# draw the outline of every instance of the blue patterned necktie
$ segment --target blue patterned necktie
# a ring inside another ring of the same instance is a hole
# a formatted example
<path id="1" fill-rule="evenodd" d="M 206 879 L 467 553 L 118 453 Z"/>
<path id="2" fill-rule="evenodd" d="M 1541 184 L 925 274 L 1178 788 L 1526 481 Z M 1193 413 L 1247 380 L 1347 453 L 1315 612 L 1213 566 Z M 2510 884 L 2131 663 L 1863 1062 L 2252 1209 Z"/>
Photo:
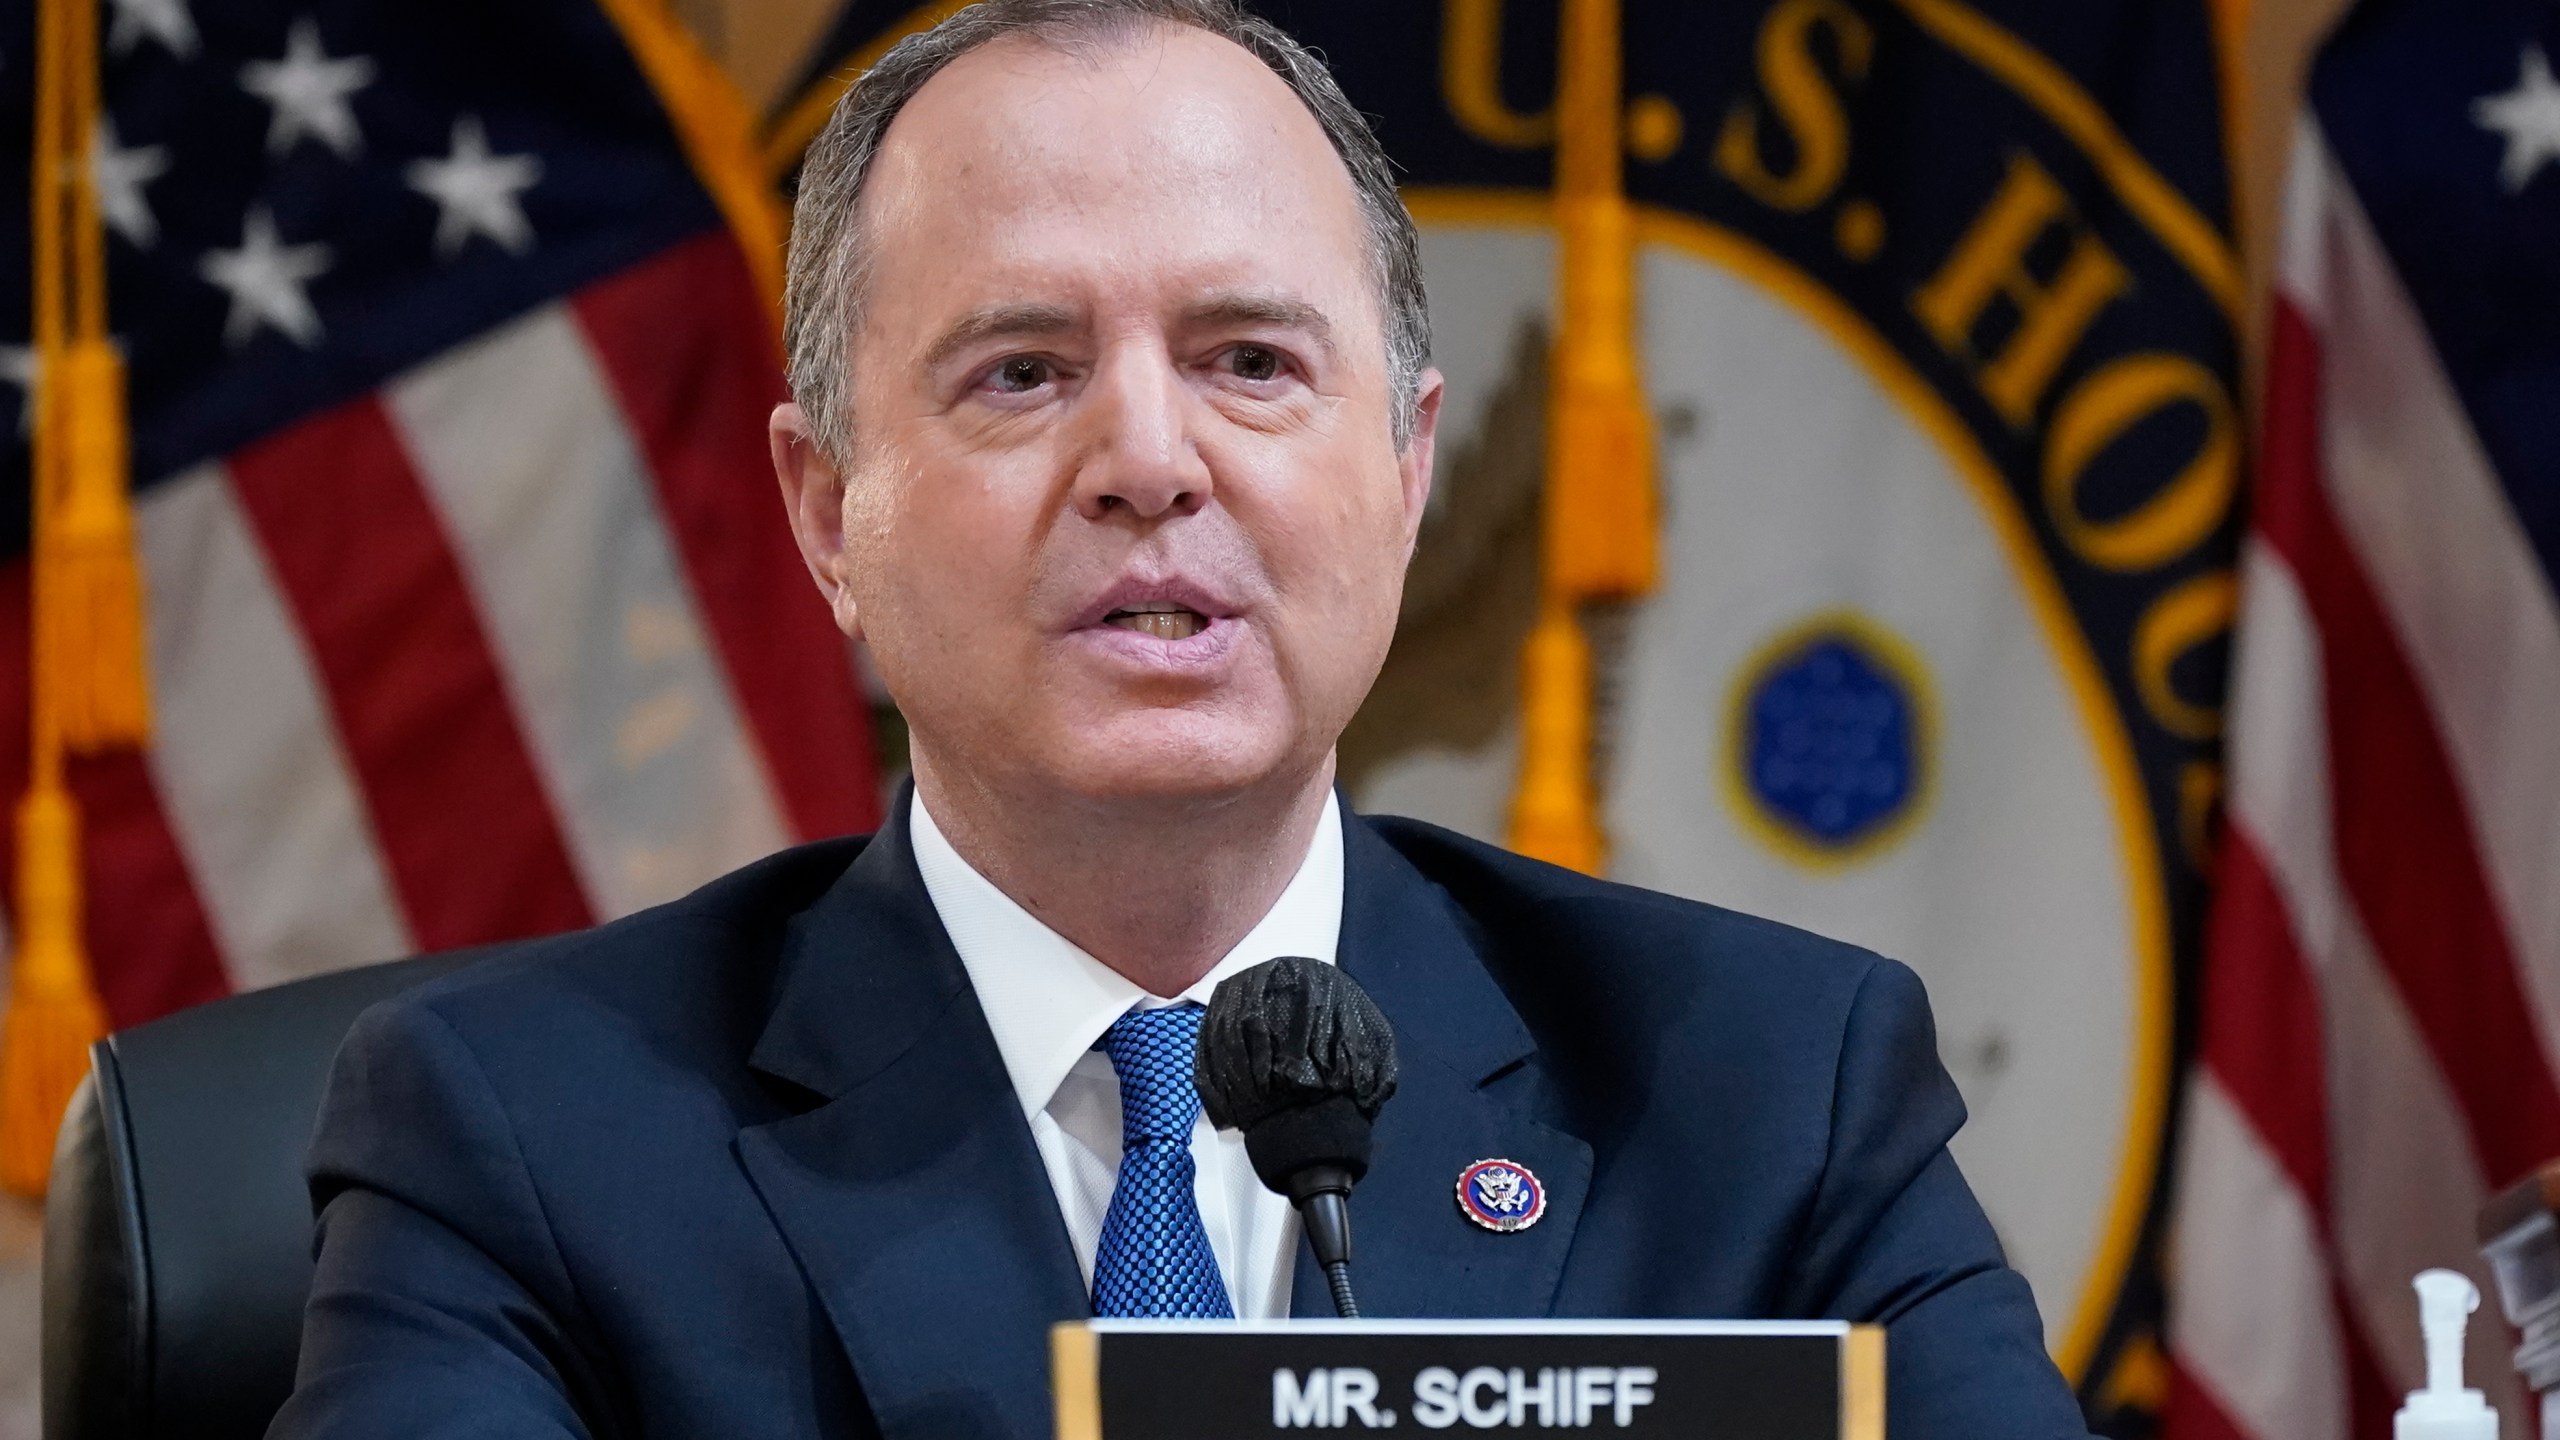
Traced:
<path id="1" fill-rule="evenodd" d="M 1190 1141 L 1201 1105 L 1194 1081 L 1194 1055 L 1204 1012 L 1196 1003 L 1167 1008 L 1132 1010 L 1112 1026 L 1100 1041 L 1119 1079 L 1123 1122 L 1123 1153 L 1101 1233 L 1094 1268 L 1093 1312 L 1104 1317 L 1232 1318 L 1234 1314 L 1198 1209 Z"/>

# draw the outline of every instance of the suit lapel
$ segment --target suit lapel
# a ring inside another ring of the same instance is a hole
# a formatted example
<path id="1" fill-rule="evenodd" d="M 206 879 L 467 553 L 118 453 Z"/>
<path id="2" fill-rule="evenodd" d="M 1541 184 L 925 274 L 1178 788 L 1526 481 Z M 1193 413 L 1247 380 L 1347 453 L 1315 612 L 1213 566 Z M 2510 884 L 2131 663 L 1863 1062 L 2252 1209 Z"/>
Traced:
<path id="1" fill-rule="evenodd" d="M 1345 813 L 1345 891 L 1340 963 L 1370 992 L 1397 1030 L 1402 1081 L 1378 1120 L 1372 1169 L 1351 1197 L 1354 1284 L 1365 1316 L 1526 1317 L 1549 1313 L 1589 1185 L 1592 1159 L 1588 1144 L 1520 1112 L 1484 1087 L 1533 1058 L 1536 1044 L 1470 942 L 1452 901 L 1364 823 Z M 1469 1222 L 1457 1203 L 1457 1177 L 1467 1165 L 1491 1157 L 1524 1165 L 1545 1188 L 1547 1205 L 1540 1222 L 1525 1230 L 1499 1235 Z M 1334 1313 L 1323 1278 L 1302 1245 L 1293 1286 L 1293 1314 L 1326 1317 Z"/>
<path id="2" fill-rule="evenodd" d="M 1089 1300 L 1041 1160 L 972 987 L 923 889 L 908 842 L 903 802 L 837 885 L 792 924 L 771 1016 L 750 1060 L 756 1069 L 821 1097 L 814 1109 L 741 1131 L 736 1144 L 743 1164 L 833 1322 L 881 1430 L 891 1440 L 1044 1435 L 1050 1426 L 1046 1335 L 1052 1322 L 1089 1315 Z"/>

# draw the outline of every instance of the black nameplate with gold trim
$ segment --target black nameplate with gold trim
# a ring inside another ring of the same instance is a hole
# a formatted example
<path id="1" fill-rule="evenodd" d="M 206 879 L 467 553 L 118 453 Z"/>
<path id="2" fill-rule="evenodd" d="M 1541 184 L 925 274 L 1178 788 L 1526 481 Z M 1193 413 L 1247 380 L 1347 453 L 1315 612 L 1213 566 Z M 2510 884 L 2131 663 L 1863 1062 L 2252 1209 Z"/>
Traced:
<path id="1" fill-rule="evenodd" d="M 1306 1431 L 1457 1432 L 1568 1429 L 1695 1440 L 1882 1440 L 1884 1331 L 1838 1322 L 1579 1321 L 1309 1321 L 1267 1323 L 1102 1321 L 1061 1324 L 1052 1333 L 1058 1440 L 1225 1440 Z"/>

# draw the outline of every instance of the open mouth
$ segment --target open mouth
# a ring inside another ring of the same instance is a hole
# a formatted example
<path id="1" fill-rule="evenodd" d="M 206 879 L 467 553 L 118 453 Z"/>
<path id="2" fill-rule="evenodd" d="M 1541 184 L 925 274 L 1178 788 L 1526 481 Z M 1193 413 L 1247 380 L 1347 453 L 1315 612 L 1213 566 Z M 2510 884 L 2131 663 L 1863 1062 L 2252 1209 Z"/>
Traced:
<path id="1" fill-rule="evenodd" d="M 1184 640 L 1199 634 L 1209 623 L 1206 617 L 1194 610 L 1174 602 L 1145 602 L 1114 609 L 1106 615 L 1103 623 L 1168 641 Z"/>

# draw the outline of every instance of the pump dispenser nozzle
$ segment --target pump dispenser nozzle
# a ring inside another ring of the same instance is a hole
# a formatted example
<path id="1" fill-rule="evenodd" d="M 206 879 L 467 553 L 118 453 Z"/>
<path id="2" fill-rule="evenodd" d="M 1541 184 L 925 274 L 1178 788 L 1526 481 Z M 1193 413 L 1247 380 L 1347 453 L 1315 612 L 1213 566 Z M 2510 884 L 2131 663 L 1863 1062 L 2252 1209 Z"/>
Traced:
<path id="1" fill-rule="evenodd" d="M 2395 1419 L 2394 1440 L 2497 1440 L 2500 1422 L 2480 1391 L 2463 1386 L 2463 1347 L 2468 1318 L 2479 1306 L 2479 1291 L 2468 1278 L 2452 1270 L 2430 1269 L 2413 1280 L 2419 1299 L 2427 1363 L 2427 1388 L 2411 1392 Z"/>

